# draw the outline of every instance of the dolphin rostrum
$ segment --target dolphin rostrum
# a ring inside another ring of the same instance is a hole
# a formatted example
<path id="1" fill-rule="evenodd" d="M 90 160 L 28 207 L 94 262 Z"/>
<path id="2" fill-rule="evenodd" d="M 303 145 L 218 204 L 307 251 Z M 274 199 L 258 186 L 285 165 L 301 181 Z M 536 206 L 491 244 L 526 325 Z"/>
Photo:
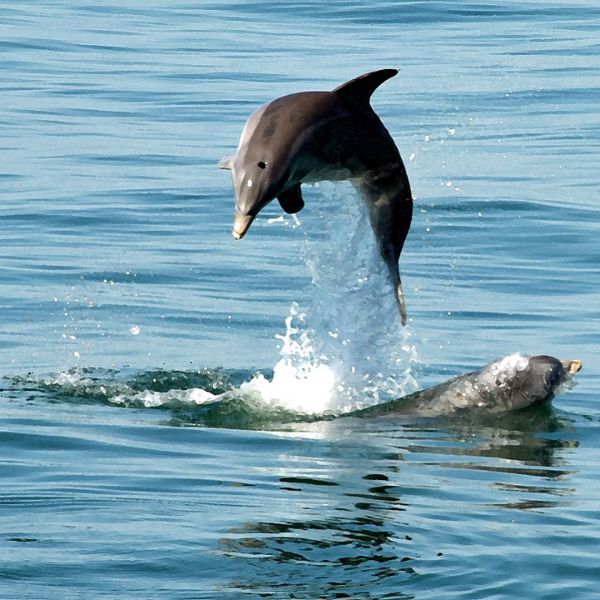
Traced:
<path id="1" fill-rule="evenodd" d="M 398 73 L 397 69 L 383 69 L 360 76 L 328 92 L 301 92 L 278 98 L 262 106 L 249 118 L 242 132 L 236 154 L 221 161 L 218 167 L 231 170 L 236 203 L 233 237 L 241 239 L 261 209 L 276 197 L 285 212 L 293 214 L 301 210 L 304 204 L 300 183 L 324 180 L 350 180 L 362 194 L 381 255 L 386 265 L 393 285 L 402 323 L 406 325 L 407 315 L 399 271 L 398 262 L 412 220 L 412 197 L 407 174 L 398 150 L 391 136 L 368 102 L 377 87 Z"/>

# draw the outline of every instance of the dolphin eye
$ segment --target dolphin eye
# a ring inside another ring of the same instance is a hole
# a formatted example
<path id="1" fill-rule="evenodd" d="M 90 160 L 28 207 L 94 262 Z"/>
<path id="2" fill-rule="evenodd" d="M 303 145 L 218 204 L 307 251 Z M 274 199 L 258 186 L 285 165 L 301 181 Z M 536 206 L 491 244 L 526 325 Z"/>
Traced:
<path id="1" fill-rule="evenodd" d="M 264 170 L 266 168 L 267 164 L 267 163 L 263 161 L 259 161 L 257 165 L 258 167 Z"/>

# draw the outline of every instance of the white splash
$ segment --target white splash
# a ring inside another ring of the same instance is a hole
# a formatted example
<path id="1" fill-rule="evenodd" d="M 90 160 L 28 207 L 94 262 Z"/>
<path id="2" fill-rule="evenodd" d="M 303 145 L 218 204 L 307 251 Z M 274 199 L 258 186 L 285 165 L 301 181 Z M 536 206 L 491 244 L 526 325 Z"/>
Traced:
<path id="1" fill-rule="evenodd" d="M 312 279 L 311 295 L 305 305 L 292 304 L 284 335 L 275 336 L 281 341 L 281 359 L 275 366 L 272 382 L 261 376 L 242 386 L 242 390 L 256 392 L 267 402 L 307 413 L 336 412 L 369 405 L 406 394 L 416 389 L 416 382 L 411 374 L 411 367 L 417 360 L 416 348 L 410 342 L 410 329 L 401 327 L 394 295 L 369 222 L 366 208 L 358 194 L 350 184 L 321 183 L 318 215 L 311 227 L 318 226 L 324 240 L 317 242 L 315 232 L 307 231 L 304 258 Z"/>
<path id="2" fill-rule="evenodd" d="M 187 406 L 197 406 L 219 399 L 226 394 L 214 394 L 202 388 L 174 389 L 162 392 L 150 390 L 138 390 L 123 382 L 86 375 L 84 371 L 78 369 L 59 373 L 53 376 L 45 377 L 38 379 L 34 375 L 13 380 L 19 383 L 40 386 L 44 389 L 59 389 L 62 394 L 77 397 L 101 399 L 115 405 L 124 406 L 135 406 L 149 408 Z"/>
<path id="3" fill-rule="evenodd" d="M 143 406 L 146 408 L 156 408 L 166 406 L 173 407 L 179 405 L 190 406 L 203 404 L 215 400 L 218 396 L 200 388 L 194 388 L 187 390 L 171 390 L 167 392 L 160 392 L 148 390 L 138 392 L 128 391 L 110 398 L 110 403 L 118 405 L 128 405 Z"/>

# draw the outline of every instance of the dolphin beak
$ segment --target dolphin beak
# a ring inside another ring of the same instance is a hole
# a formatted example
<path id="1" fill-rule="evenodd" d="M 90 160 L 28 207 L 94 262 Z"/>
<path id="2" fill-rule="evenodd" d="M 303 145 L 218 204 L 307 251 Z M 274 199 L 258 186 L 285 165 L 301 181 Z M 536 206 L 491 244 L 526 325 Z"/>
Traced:
<path id="1" fill-rule="evenodd" d="M 580 359 L 576 359 L 570 360 L 566 359 L 561 361 L 565 370 L 569 376 L 574 375 L 581 370 L 582 366 L 582 362 Z"/>
<path id="2" fill-rule="evenodd" d="M 233 237 L 237 240 L 241 239 L 245 234 L 249 228 L 251 224 L 255 217 L 251 215 L 242 215 L 236 211 L 234 223 L 232 233 Z"/>

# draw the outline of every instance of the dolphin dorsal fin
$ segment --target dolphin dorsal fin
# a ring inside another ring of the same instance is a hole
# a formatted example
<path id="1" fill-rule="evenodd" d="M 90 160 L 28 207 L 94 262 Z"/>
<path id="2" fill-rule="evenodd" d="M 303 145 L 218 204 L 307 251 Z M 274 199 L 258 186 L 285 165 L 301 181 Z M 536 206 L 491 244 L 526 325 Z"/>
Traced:
<path id="1" fill-rule="evenodd" d="M 339 86 L 332 91 L 350 102 L 362 104 L 368 104 L 371 96 L 375 90 L 384 82 L 398 73 L 398 69 L 383 69 L 362 75 Z"/>

